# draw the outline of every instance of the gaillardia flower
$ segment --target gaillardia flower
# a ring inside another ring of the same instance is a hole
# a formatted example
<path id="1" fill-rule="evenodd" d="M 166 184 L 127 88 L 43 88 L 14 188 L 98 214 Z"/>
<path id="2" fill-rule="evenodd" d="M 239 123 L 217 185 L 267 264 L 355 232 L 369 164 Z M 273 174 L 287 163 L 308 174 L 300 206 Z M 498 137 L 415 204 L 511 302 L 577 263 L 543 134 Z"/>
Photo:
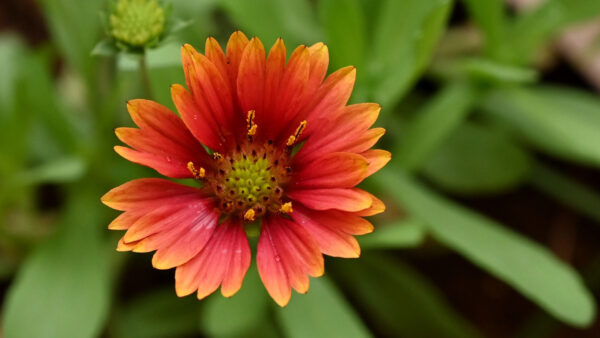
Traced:
<path id="1" fill-rule="evenodd" d="M 229 298 L 239 290 L 251 260 L 251 252 L 246 232 L 249 228 L 260 229 L 256 257 L 258 272 L 269 294 L 281 306 L 288 304 L 292 288 L 301 293 L 308 292 L 309 276 L 317 277 L 324 273 L 323 254 L 339 257 L 358 257 L 361 249 L 353 236 L 372 232 L 373 225 L 362 217 L 383 212 L 385 207 L 379 199 L 355 186 L 385 165 L 390 160 L 390 152 L 371 148 L 386 131 L 381 128 L 370 128 L 379 114 L 380 106 L 372 103 L 347 105 L 355 80 L 355 67 L 343 68 L 326 77 L 329 55 L 324 43 L 297 47 L 286 62 L 286 49 L 282 40 L 278 39 L 267 55 L 259 38 L 248 40 L 242 32 L 236 32 L 230 37 L 225 54 L 215 39 L 207 38 L 204 56 L 189 45 L 182 46 L 182 58 L 187 86 L 175 85 L 171 87 L 172 97 L 180 117 L 160 104 L 146 100 L 132 100 L 127 104 L 130 115 L 139 128 L 119 128 L 115 130 L 119 139 L 131 147 L 115 146 L 116 152 L 130 161 L 150 167 L 167 177 L 194 179 L 193 186 L 181 185 L 165 179 L 151 178 L 133 180 L 109 191 L 101 200 L 110 207 L 124 212 L 108 226 L 114 230 L 127 230 L 117 246 L 120 251 L 155 252 L 151 263 L 158 269 L 175 268 L 176 295 L 183 296 L 196 292 L 200 300 L 220 287 L 223 295 Z"/>

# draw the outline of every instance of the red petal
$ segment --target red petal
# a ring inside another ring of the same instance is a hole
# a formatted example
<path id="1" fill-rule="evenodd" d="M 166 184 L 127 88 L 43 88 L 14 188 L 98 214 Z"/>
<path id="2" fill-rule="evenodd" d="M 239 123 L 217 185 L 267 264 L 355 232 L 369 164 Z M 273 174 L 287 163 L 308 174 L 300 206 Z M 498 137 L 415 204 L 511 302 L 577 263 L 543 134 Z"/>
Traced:
<path id="1" fill-rule="evenodd" d="M 319 210 L 324 210 L 335 209 L 344 211 L 355 212 L 367 209 L 371 206 L 372 202 L 371 195 L 361 189 L 353 188 L 346 189 L 344 188 L 332 188 L 328 189 L 313 189 L 291 190 L 286 193 L 288 197 L 299 202 L 312 209 Z"/>
<path id="2" fill-rule="evenodd" d="M 266 63 L 266 73 L 264 99 L 264 111 L 257 115 L 257 123 L 261 129 L 259 134 L 264 136 L 265 139 L 273 139 L 273 137 L 269 135 L 276 131 L 271 129 L 271 121 L 276 118 L 277 111 L 275 105 L 276 101 L 277 101 L 280 84 L 284 72 L 286 61 L 286 50 L 282 39 L 280 37 L 272 47 L 269 53 Z"/>
<path id="3" fill-rule="evenodd" d="M 294 205 L 294 211 L 292 214 L 296 212 L 295 210 L 299 207 L 302 213 L 314 220 L 318 220 L 319 223 L 323 224 L 332 229 L 351 235 L 363 235 L 372 232 L 374 228 L 372 224 L 367 220 L 357 215 L 357 213 L 353 213 L 335 210 L 327 210 L 321 211 L 304 208 L 300 205 Z"/>
<path id="4" fill-rule="evenodd" d="M 311 104 L 309 104 L 310 109 L 306 115 L 309 118 L 314 119 L 338 110 L 339 109 L 345 106 L 352 93 L 356 75 L 356 69 L 352 66 L 342 68 L 328 76 L 327 78 L 318 89 Z"/>
<path id="5" fill-rule="evenodd" d="M 308 48 L 304 46 L 299 46 L 292 54 L 283 74 L 281 81 L 281 85 L 276 97 L 276 103 L 274 110 L 276 114 L 272 118 L 277 122 L 275 126 L 277 133 L 273 139 L 276 140 L 280 137 L 285 138 L 284 143 L 289 135 L 287 135 L 281 132 L 291 128 L 296 128 L 298 125 L 292 125 L 296 119 L 295 118 L 307 102 L 303 98 L 303 93 L 309 79 L 310 63 L 310 58 Z"/>
<path id="6" fill-rule="evenodd" d="M 324 274 L 323 258 L 317 245 L 307 232 L 300 225 L 281 217 L 264 218 L 257 250 L 257 263 L 260 276 L 271 297 L 281 306 L 285 306 L 288 302 L 291 295 L 291 286 L 302 294 L 308 290 L 308 275 L 315 277 Z"/>
<path id="7" fill-rule="evenodd" d="M 211 116 L 213 121 L 217 123 L 217 127 L 221 138 L 232 144 L 235 142 L 240 132 L 240 124 L 234 113 L 234 97 L 226 78 L 224 78 L 215 65 L 207 58 L 198 52 L 191 45 L 187 44 L 182 47 L 182 60 L 186 77 L 186 82 L 197 106 Z"/>
<path id="8" fill-rule="evenodd" d="M 199 300 L 215 291 L 221 283 L 222 292 L 226 297 L 230 297 L 238 291 L 241 286 L 243 278 L 250 265 L 250 248 L 242 224 L 229 220 L 218 226 L 204 249 L 191 260 L 177 268 L 175 276 L 177 293 L 181 298 L 197 290 Z"/>
<path id="9" fill-rule="evenodd" d="M 297 155 L 295 159 L 298 163 L 307 162 L 321 154 L 340 151 L 347 152 L 357 152 L 356 149 L 361 149 L 361 146 L 356 146 L 357 143 L 361 145 L 365 143 L 364 139 L 374 138 L 379 134 L 373 136 L 373 131 L 367 130 L 376 120 L 381 109 L 379 105 L 372 103 L 361 103 L 347 106 L 335 112 L 312 123 L 316 126 Z M 375 129 L 371 129 L 380 132 L 383 130 Z M 361 151 L 369 149 L 369 146 Z"/>
<path id="10" fill-rule="evenodd" d="M 227 80 L 231 92 L 233 92 L 233 88 L 236 88 L 231 86 L 231 82 L 229 76 L 227 61 L 226 57 L 222 49 L 217 40 L 212 37 L 208 37 L 206 41 L 205 46 L 205 54 L 208 59 L 212 62 L 221 74 L 222 77 Z"/>
<path id="11" fill-rule="evenodd" d="M 311 236 L 317 243 L 322 253 L 336 257 L 355 258 L 360 256 L 360 246 L 354 237 L 344 232 L 340 229 L 335 228 L 330 224 L 319 218 L 319 212 L 311 212 L 299 205 L 294 205 L 294 210 L 291 214 L 294 221 L 304 227 Z"/>
<path id="12" fill-rule="evenodd" d="M 320 42 L 309 47 L 308 51 L 310 56 L 310 72 L 309 77 L 305 91 L 304 96 L 304 101 L 306 101 L 313 98 L 313 96 L 320 86 L 324 79 L 327 71 L 329 60 L 329 55 L 327 46 Z"/>
<path id="13" fill-rule="evenodd" d="M 297 189 L 320 188 L 350 188 L 356 185 L 366 177 L 368 166 L 367 160 L 361 155 L 350 153 L 332 153 L 321 157 L 314 161 L 302 167 L 293 177 L 291 184 Z"/>
<path id="14" fill-rule="evenodd" d="M 119 147 L 114 149 L 128 160 L 151 167 L 166 176 L 181 178 L 193 177 L 187 168 L 187 163 L 191 161 L 203 165 L 209 162 L 208 155 L 200 143 L 194 138 L 180 118 L 167 108 L 155 102 L 146 100 L 133 100 L 128 102 L 128 109 L 133 120 L 141 128 L 117 128 L 116 133 L 120 140 L 136 150 Z"/>
<path id="15" fill-rule="evenodd" d="M 109 224 L 108 229 L 113 230 L 126 230 L 130 228 L 135 222 L 143 216 L 143 212 L 136 211 L 127 211 L 122 213 Z"/>
<path id="16" fill-rule="evenodd" d="M 171 86 L 171 91 L 172 99 L 184 122 L 196 139 L 203 144 L 214 150 L 224 151 L 226 146 L 226 140 L 219 133 L 219 127 L 209 112 L 208 107 L 199 105 L 183 86 L 176 84 Z"/>
<path id="17" fill-rule="evenodd" d="M 130 181 L 107 192 L 101 199 L 104 204 L 114 209 L 123 211 L 134 210 L 150 210 L 166 204 L 174 204 L 188 201 L 192 202 L 198 199 L 206 198 L 199 189 L 174 183 L 165 179 L 151 178 L 146 179 L 139 179 Z"/>
<path id="18" fill-rule="evenodd" d="M 237 91 L 241 109 L 244 114 L 251 110 L 255 110 L 258 115 L 264 113 L 263 106 L 265 79 L 265 51 L 262 42 L 257 38 L 252 38 L 243 52 L 239 67 L 237 82 Z"/>

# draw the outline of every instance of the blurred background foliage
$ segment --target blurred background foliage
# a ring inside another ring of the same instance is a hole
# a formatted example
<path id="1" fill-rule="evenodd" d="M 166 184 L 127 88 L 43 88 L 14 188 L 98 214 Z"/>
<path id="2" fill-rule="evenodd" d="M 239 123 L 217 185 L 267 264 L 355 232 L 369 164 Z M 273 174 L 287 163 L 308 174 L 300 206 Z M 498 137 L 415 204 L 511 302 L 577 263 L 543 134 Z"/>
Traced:
<path id="1" fill-rule="evenodd" d="M 99 197 L 112 187 L 134 178 L 156 176 L 154 172 L 123 160 L 113 152 L 115 126 L 132 125 L 124 107 L 127 99 L 144 97 L 136 56 L 122 54 L 111 57 L 91 56 L 91 51 L 104 35 L 99 13 L 109 8 L 106 0 L 10 0 L 0 3 L 0 268 L 1 326 L 4 337 L 358 337 L 381 336 L 426 337 L 599 337 L 596 303 L 600 289 L 600 96 L 600 1 L 582 0 L 455 0 L 170 0 L 174 17 L 192 22 L 146 54 L 154 99 L 172 108 L 169 85 L 183 82 L 179 46 L 186 41 L 202 51 L 206 36 L 213 36 L 223 43 L 236 28 L 257 36 L 268 46 L 282 36 L 289 47 L 326 41 L 331 55 L 330 71 L 346 65 L 357 65 L 358 77 L 352 102 L 375 101 L 384 107 L 378 123 L 388 130 L 380 146 L 393 151 L 393 162 L 363 185 L 385 199 L 389 211 L 373 220 L 377 231 L 360 239 L 364 252 L 359 260 L 327 259 L 327 276 L 312 281 L 307 295 L 294 295 L 288 307 L 279 309 L 268 297 L 253 266 L 240 293 L 228 300 L 217 294 L 200 303 L 193 296 L 182 299 L 175 297 L 172 272 L 152 270 L 149 255 L 118 254 L 114 251 L 119 235 L 105 229 L 116 213 L 100 204 Z"/>

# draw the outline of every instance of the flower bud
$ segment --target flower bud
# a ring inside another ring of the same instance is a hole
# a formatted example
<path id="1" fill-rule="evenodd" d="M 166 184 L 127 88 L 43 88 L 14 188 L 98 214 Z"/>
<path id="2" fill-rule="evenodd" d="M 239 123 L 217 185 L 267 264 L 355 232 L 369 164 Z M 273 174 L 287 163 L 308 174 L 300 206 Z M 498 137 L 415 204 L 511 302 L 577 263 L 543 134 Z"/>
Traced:
<path id="1" fill-rule="evenodd" d="M 109 31 L 112 37 L 120 44 L 131 47 L 151 47 L 158 43 L 165 29 L 165 9 L 155 0 L 118 0 L 112 9 L 109 18 Z"/>

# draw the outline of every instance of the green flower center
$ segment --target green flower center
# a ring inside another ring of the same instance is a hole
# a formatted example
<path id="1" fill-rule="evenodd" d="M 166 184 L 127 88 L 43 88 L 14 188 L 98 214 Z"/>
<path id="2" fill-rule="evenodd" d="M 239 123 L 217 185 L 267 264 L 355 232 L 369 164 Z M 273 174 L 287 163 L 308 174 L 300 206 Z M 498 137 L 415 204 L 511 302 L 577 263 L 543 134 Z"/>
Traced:
<path id="1" fill-rule="evenodd" d="M 142 47 L 156 42 L 163 32 L 165 24 L 165 15 L 164 10 L 156 0 L 119 0 L 109 18 L 110 30 L 111 35 L 117 40 L 132 46 Z"/>
<path id="2" fill-rule="evenodd" d="M 224 181 L 225 189 L 228 194 L 237 201 L 244 201 L 249 206 L 253 205 L 259 201 L 267 202 L 273 192 L 277 187 L 277 179 L 272 174 L 270 170 L 270 162 L 266 159 L 249 157 L 243 158 L 234 161 L 229 172 L 225 176 Z"/>

